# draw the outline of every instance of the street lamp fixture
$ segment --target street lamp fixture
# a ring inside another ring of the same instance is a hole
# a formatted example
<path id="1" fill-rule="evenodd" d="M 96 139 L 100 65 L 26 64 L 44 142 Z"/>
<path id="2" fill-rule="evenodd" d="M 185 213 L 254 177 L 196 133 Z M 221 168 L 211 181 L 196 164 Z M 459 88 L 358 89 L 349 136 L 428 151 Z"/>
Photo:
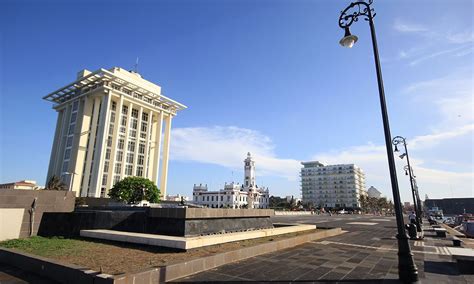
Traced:
<path id="1" fill-rule="evenodd" d="M 406 139 L 400 136 L 393 137 L 392 143 L 395 147 L 394 152 L 398 150 L 397 147 L 398 144 L 403 144 L 405 152 L 399 156 L 402 160 L 406 155 L 407 159 L 407 164 L 404 168 L 405 172 L 405 175 L 409 176 L 411 189 L 412 193 L 414 207 L 416 214 L 416 223 L 417 231 L 422 235 L 422 230 L 421 223 L 422 225 L 421 212 L 422 214 L 421 205 L 421 201 L 419 197 L 418 188 L 416 184 L 415 176 L 413 172 L 413 168 L 411 167 L 408 153 Z"/>
<path id="2" fill-rule="evenodd" d="M 339 42 L 343 47 L 352 48 L 355 43 L 357 42 L 358 38 L 357 36 L 351 34 L 348 26 L 345 29 L 345 34 L 344 36 Z"/>
<path id="3" fill-rule="evenodd" d="M 401 203 L 396 171 L 394 155 L 392 151 L 391 135 L 384 91 L 383 82 L 374 24 L 373 19 L 376 15 L 374 9 L 370 6 L 374 0 L 368 0 L 368 2 L 361 1 L 353 2 L 342 11 L 339 20 L 339 26 L 345 30 L 345 36 L 339 43 L 346 47 L 352 47 L 357 40 L 357 37 L 351 35 L 349 29 L 353 22 L 357 22 L 360 17 L 368 21 L 371 33 L 373 51 L 378 85 L 379 97 L 381 109 L 387 155 L 393 196 L 393 200 L 395 209 L 397 225 L 398 257 L 398 267 L 399 279 L 404 282 L 418 282 L 418 271 L 414 261 L 410 246 L 408 241 L 408 237 L 405 230 Z"/>

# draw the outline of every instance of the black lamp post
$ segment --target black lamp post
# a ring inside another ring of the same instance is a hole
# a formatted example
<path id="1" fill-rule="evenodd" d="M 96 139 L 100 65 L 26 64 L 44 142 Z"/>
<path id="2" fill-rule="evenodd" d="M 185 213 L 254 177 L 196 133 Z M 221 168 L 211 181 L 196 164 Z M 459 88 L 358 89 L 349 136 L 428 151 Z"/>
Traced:
<path id="1" fill-rule="evenodd" d="M 397 236 L 398 244 L 398 260 L 399 280 L 406 282 L 418 282 L 418 271 L 416 267 L 405 230 L 397 178 L 394 158 L 392 150 L 389 122 L 385 99 L 383 83 L 374 25 L 373 20 L 375 13 L 370 6 L 374 0 L 369 0 L 368 2 L 360 1 L 352 3 L 342 11 L 339 20 L 339 26 L 345 30 L 345 35 L 340 42 L 342 46 L 351 48 L 357 40 L 357 37 L 351 34 L 349 30 L 350 25 L 361 17 L 369 22 L 370 29 L 371 33 L 377 79 L 384 130 L 386 148 L 390 174 L 398 232 Z"/>
<path id="2" fill-rule="evenodd" d="M 402 160 L 406 157 L 407 161 L 407 165 L 404 167 L 405 173 L 409 176 L 411 189 L 412 193 L 414 208 L 416 215 L 416 224 L 417 230 L 420 234 L 422 232 L 421 223 L 422 225 L 421 216 L 421 206 L 418 192 L 418 188 L 416 183 L 415 176 L 413 172 L 413 168 L 411 167 L 407 147 L 406 138 L 399 136 L 393 137 L 392 143 L 395 147 L 394 152 L 399 152 L 398 145 L 403 144 L 405 152 L 399 156 Z"/>

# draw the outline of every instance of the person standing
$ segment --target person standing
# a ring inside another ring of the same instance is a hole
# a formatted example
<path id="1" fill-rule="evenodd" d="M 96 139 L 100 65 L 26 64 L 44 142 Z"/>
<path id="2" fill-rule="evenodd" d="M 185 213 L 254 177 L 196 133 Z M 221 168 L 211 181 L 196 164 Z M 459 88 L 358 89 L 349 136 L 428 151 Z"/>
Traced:
<path id="1" fill-rule="evenodd" d="M 416 215 L 414 211 L 412 211 L 409 215 L 409 220 L 411 224 L 415 224 L 416 222 Z"/>

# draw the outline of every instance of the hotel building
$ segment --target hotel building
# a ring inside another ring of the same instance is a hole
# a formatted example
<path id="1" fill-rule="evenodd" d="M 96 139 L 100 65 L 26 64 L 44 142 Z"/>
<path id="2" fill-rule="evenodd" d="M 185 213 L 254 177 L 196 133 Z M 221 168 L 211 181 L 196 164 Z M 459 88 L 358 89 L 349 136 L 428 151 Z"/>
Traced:
<path id="1" fill-rule="evenodd" d="M 208 191 L 207 185 L 203 185 L 201 184 L 193 186 L 193 203 L 194 203 L 212 208 L 230 208 L 234 209 L 243 208 L 268 208 L 269 204 L 269 189 L 264 187 L 259 188 L 256 184 L 255 163 L 249 152 L 244 162 L 244 184 L 241 184 L 232 182 L 224 184 L 224 189 L 217 191 Z"/>
<path id="2" fill-rule="evenodd" d="M 302 201 L 305 205 L 309 203 L 316 207 L 335 208 L 360 208 L 360 203 L 359 199 L 361 195 L 367 195 L 365 187 L 365 175 L 360 168 L 353 164 L 325 165 L 317 161 L 312 161 L 308 162 L 302 162 L 303 167 L 301 171 Z"/>
<path id="3" fill-rule="evenodd" d="M 45 96 L 45 100 L 53 102 L 58 115 L 48 172 L 47 181 L 53 176 L 57 176 L 70 185 L 71 190 L 76 192 L 76 196 L 89 197 L 107 197 L 108 190 L 118 181 L 128 176 L 138 176 L 150 179 L 157 184 L 162 196 L 166 196 L 169 152 L 172 119 L 179 111 L 187 107 L 161 94 L 161 87 L 142 78 L 140 74 L 115 67 L 109 70 L 102 69 L 92 72 L 85 70 L 79 72 L 75 81 L 62 88 Z"/>

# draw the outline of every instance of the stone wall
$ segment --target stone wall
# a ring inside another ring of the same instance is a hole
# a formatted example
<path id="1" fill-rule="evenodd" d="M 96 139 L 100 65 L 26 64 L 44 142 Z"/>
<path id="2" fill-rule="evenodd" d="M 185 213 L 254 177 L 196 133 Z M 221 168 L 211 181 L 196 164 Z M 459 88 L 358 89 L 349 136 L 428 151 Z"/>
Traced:
<path id="1" fill-rule="evenodd" d="M 47 213 L 44 217 L 38 234 L 42 236 L 79 236 L 80 230 L 104 229 L 142 233 L 160 234 L 174 236 L 196 236 L 228 232 L 273 228 L 270 217 L 273 216 L 273 210 L 263 209 L 244 209 L 238 210 L 234 209 L 168 208 L 128 207 L 109 207 L 105 209 L 77 208 L 75 212 L 69 213 Z"/>
<path id="2" fill-rule="evenodd" d="M 0 189 L 0 214 L 1 220 L 0 233 L 0 240 L 28 237 L 30 233 L 31 215 L 30 210 L 34 200 L 37 197 L 33 223 L 33 231 L 32 235 L 36 235 L 43 216 L 43 212 L 70 212 L 74 211 L 75 195 L 73 192 L 60 191 L 38 190 Z"/>

